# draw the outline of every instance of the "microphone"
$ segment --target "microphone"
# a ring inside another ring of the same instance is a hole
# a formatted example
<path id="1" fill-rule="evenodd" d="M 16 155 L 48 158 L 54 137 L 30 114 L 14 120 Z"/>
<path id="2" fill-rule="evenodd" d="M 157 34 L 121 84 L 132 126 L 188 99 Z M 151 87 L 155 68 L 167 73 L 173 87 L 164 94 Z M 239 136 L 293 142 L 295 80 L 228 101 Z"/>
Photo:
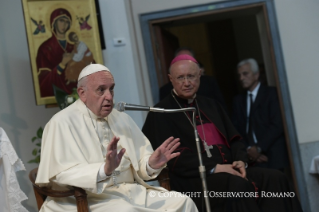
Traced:
<path id="1" fill-rule="evenodd" d="M 154 108 L 147 106 L 136 105 L 132 104 L 128 104 L 124 102 L 119 102 L 116 107 L 118 111 L 122 112 L 126 110 L 141 111 L 145 111 L 158 112 L 162 112 L 165 110 L 162 108 Z"/>
<path id="2" fill-rule="evenodd" d="M 130 104 L 128 104 L 124 102 L 119 102 L 116 107 L 117 110 L 121 112 L 122 112 L 126 110 L 139 111 L 148 111 L 153 112 L 170 113 L 179 112 L 190 111 L 194 111 L 195 113 L 196 109 L 193 107 L 178 109 L 168 109 L 160 108 L 145 106 Z"/>

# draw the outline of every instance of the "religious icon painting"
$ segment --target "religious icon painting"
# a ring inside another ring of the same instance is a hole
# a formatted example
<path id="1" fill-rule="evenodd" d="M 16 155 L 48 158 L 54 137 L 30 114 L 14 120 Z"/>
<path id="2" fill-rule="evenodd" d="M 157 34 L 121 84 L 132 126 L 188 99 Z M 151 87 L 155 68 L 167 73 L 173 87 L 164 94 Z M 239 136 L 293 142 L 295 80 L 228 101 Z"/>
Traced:
<path id="1" fill-rule="evenodd" d="M 67 94 L 71 94 L 73 89 L 77 87 L 77 79 L 82 69 L 90 63 L 99 63 L 103 64 L 96 9 L 94 0 L 66 0 L 62 1 L 54 0 L 22 0 L 29 48 L 31 66 L 37 105 L 52 104 L 56 103 L 54 92 L 54 88 L 58 88 Z"/>

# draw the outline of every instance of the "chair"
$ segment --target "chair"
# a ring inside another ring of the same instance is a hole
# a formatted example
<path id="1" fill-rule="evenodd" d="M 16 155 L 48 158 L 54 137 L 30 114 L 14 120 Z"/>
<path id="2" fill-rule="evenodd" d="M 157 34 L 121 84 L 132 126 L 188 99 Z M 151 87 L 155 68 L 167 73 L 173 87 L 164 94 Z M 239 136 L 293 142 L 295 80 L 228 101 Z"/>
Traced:
<path id="1" fill-rule="evenodd" d="M 170 185 L 169 173 L 169 169 L 168 168 L 164 168 L 158 176 L 158 177 L 153 180 L 158 180 L 159 183 L 161 187 L 162 187 L 168 190 L 169 191 L 171 190 Z"/>
<path id="2" fill-rule="evenodd" d="M 77 204 L 77 211 L 80 212 L 88 212 L 88 207 L 87 196 L 86 192 L 82 189 L 77 187 L 73 187 L 73 190 L 65 191 L 57 191 L 44 187 L 40 187 L 34 183 L 37 175 L 38 168 L 34 168 L 29 174 L 29 178 L 32 183 L 39 211 L 47 196 L 56 197 L 62 197 L 75 196 Z M 151 181 L 158 180 L 160 185 L 160 186 L 170 191 L 170 185 L 168 172 L 168 168 L 164 168 L 158 176 L 158 177 Z"/>
<path id="3" fill-rule="evenodd" d="M 82 189 L 77 187 L 73 187 L 73 190 L 65 191 L 57 191 L 44 187 L 39 187 L 39 186 L 35 184 L 36 175 L 37 175 L 38 168 L 34 168 L 29 174 L 29 178 L 32 183 L 39 211 L 47 196 L 54 197 L 64 197 L 73 196 L 76 198 L 77 206 L 77 211 L 80 212 L 88 212 L 88 207 L 87 196 L 86 192 Z"/>

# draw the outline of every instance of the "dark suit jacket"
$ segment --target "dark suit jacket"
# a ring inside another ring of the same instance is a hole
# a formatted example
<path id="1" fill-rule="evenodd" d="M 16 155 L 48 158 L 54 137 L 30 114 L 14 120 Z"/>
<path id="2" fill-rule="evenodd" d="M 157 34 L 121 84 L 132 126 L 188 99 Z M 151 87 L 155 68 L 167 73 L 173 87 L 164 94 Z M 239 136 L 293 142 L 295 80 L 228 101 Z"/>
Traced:
<path id="1" fill-rule="evenodd" d="M 252 108 L 252 124 L 253 130 L 257 139 L 257 146 L 261 147 L 262 151 L 268 158 L 268 163 L 258 164 L 261 166 L 271 168 L 280 169 L 288 166 L 289 163 L 284 133 L 280 108 L 276 88 L 274 87 L 269 87 L 261 84 Z M 246 128 L 248 119 L 247 116 L 247 92 L 244 93 L 235 97 L 233 103 L 233 123 L 239 132 L 244 138 L 247 147 L 254 144 L 249 144 L 247 139 Z"/>

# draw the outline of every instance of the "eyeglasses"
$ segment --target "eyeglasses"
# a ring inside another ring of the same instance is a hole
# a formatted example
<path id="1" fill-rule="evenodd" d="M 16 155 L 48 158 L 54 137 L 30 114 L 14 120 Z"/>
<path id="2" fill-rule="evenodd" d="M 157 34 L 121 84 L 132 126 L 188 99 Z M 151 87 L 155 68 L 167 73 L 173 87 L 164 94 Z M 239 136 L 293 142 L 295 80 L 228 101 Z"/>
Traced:
<path id="1" fill-rule="evenodd" d="M 175 78 L 177 81 L 181 83 L 185 81 L 186 78 L 188 81 L 195 81 L 197 79 L 197 75 L 188 75 L 186 76 L 180 76 Z"/>

